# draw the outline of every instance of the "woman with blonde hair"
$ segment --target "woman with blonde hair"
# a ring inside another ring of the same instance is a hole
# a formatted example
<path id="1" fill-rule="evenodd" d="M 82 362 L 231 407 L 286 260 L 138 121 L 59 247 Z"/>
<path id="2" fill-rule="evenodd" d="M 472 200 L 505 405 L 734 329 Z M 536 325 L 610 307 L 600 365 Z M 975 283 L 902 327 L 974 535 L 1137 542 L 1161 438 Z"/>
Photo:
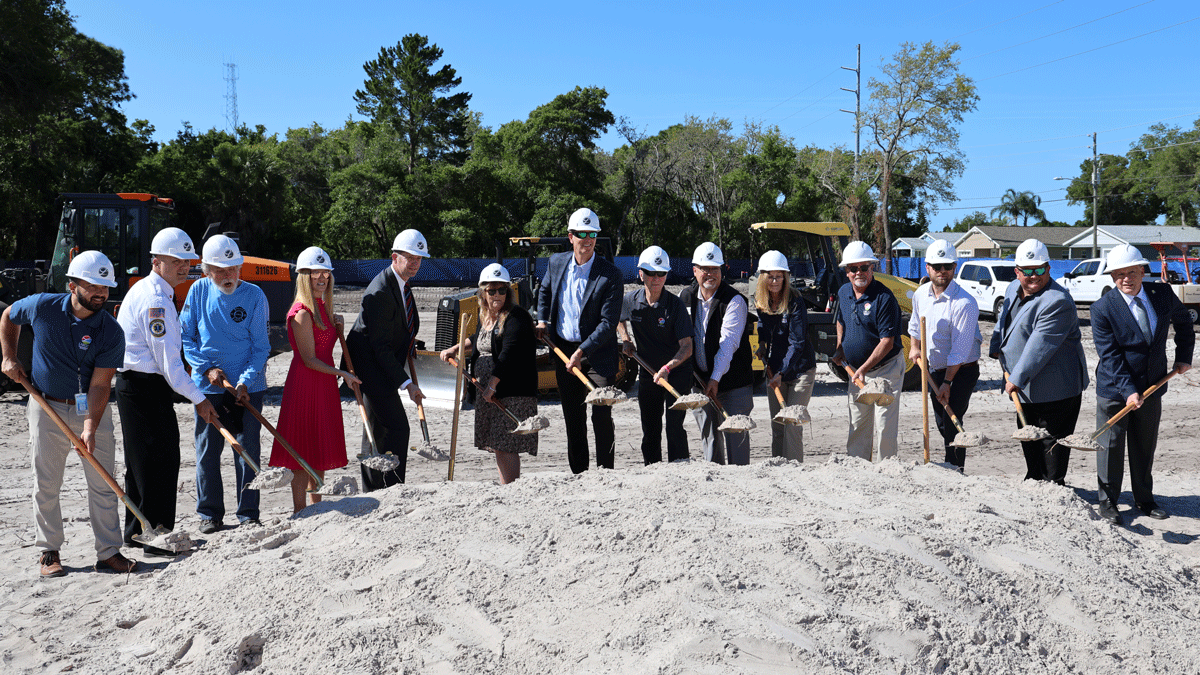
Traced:
<path id="1" fill-rule="evenodd" d="M 469 352 L 468 361 L 476 378 L 485 388 L 475 409 L 474 426 L 474 440 L 476 447 L 494 453 L 502 485 L 520 477 L 520 453 L 537 456 L 538 434 L 513 435 L 516 425 L 496 404 L 500 403 L 521 420 L 537 415 L 537 387 L 536 342 L 532 318 L 526 310 L 515 303 L 510 285 L 511 277 L 502 265 L 494 263 L 484 268 L 479 279 L 478 301 L 479 309 L 475 332 L 464 345 Z M 439 353 L 444 362 L 457 355 L 458 344 Z"/>
<path id="2" fill-rule="evenodd" d="M 355 387 L 361 381 L 352 374 L 333 366 L 333 349 L 344 321 L 342 315 L 332 314 L 332 291 L 334 283 L 330 258 L 321 248 L 313 246 L 304 250 L 297 259 L 296 298 L 287 316 L 288 336 L 293 355 L 283 392 L 278 427 L 279 433 L 323 480 L 325 471 L 346 466 L 347 460 L 341 404 L 337 378 L 341 377 Z M 291 469 L 295 473 L 291 484 L 294 514 L 305 508 L 306 489 L 316 489 L 316 484 L 277 439 L 273 445 L 269 465 Z M 312 503 L 320 502 L 320 495 L 311 492 Z"/>
<path id="3" fill-rule="evenodd" d="M 758 318 L 758 356 L 766 366 L 769 388 L 782 390 L 786 406 L 808 406 L 815 380 L 815 351 L 807 336 L 807 311 L 804 299 L 793 289 L 787 259 L 781 252 L 772 250 L 763 254 L 759 259 L 755 301 Z M 803 462 L 803 441 L 802 426 L 772 423 L 772 455 Z M 780 410 L 779 400 L 772 391 L 767 396 L 770 414 L 773 418 Z"/>

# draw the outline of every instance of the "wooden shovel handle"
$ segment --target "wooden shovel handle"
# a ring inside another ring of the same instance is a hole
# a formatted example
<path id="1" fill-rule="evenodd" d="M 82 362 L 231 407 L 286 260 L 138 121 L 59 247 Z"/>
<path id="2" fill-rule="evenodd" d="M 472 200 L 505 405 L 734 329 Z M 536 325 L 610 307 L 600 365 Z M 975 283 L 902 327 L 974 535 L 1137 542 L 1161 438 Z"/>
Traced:
<path id="1" fill-rule="evenodd" d="M 719 401 L 716 397 L 709 397 L 709 400 L 718 411 L 723 415 L 725 419 L 729 419 L 730 415 L 725 410 Z M 698 384 L 702 391 L 705 389 L 706 384 L 697 372 L 693 371 L 693 377 L 696 383 Z"/>
<path id="2" fill-rule="evenodd" d="M 1023 428 L 1027 423 L 1024 415 L 1023 408 L 1016 391 L 1010 392 L 1011 399 L 1014 403 L 1017 414 Z M 1009 373 L 1005 370 L 1004 375 L 1004 379 L 1007 384 L 1008 381 Z"/>
<path id="3" fill-rule="evenodd" d="M 260 473 L 260 467 L 248 454 L 245 450 L 232 434 L 218 420 L 212 423 L 231 446 L 243 459 L 246 463 L 256 474 Z"/>
<path id="4" fill-rule="evenodd" d="M 323 485 L 323 481 L 302 457 L 291 446 L 281 435 L 277 430 L 254 406 L 248 402 L 242 404 L 262 426 L 266 428 L 272 435 L 309 475 L 320 489 Z M 236 396 L 236 389 L 228 379 L 222 378 L 222 385 L 227 391 Z M 226 439 L 233 443 L 232 436 L 218 422 L 216 426 L 221 430 Z M 243 458 L 250 462 L 247 454 L 242 451 Z"/>
<path id="5" fill-rule="evenodd" d="M 635 352 L 630 355 L 635 361 L 649 372 L 653 373 L 657 372 L 651 367 L 640 357 Z M 670 385 L 664 377 L 660 383 L 663 387 L 677 399 L 681 397 L 681 394 Z"/>
<path id="6" fill-rule="evenodd" d="M 961 423 L 952 410 L 949 404 L 939 401 L 951 419 L 957 430 L 962 433 L 966 433 Z M 938 387 L 926 369 L 922 368 L 922 372 L 923 372 L 931 391 L 936 391 Z"/>
<path id="7" fill-rule="evenodd" d="M 427 443 L 429 439 L 426 424 L 426 419 L 423 402 L 418 400 L 417 405 L 418 416 L 423 429 L 425 433 L 425 439 Z M 411 355 L 407 359 L 409 367 L 409 375 L 412 383 L 419 388 L 419 384 L 417 378 L 414 361 Z"/>
<path id="8" fill-rule="evenodd" d="M 1092 435 L 1091 440 L 1095 441 L 1097 439 L 1130 412 L 1135 409 L 1135 405 L 1129 404 L 1112 417 L 1100 428 Z M 1173 369 L 1164 377 L 1156 383 L 1148 388 L 1142 395 L 1143 400 L 1152 394 L 1180 371 Z"/>
<path id="9" fill-rule="evenodd" d="M 570 360 L 550 339 L 547 335 L 543 335 L 541 339 L 553 350 L 566 365 L 569 365 Z M 585 374 L 580 369 L 574 367 L 569 370 L 578 377 L 590 391 L 595 391 L 595 386 Z"/>
<path id="10" fill-rule="evenodd" d="M 373 433 L 368 416 L 366 412 L 360 386 L 355 383 L 351 383 L 351 388 L 354 392 L 356 399 L 357 405 L 372 452 L 375 456 L 379 454 Z M 357 377 L 352 361 L 343 333 L 342 327 L 338 326 L 337 333 L 343 356 L 346 362 L 347 368 L 349 372 Z"/>
<path id="11" fill-rule="evenodd" d="M 865 382 L 855 376 L 855 370 L 848 366 L 843 363 L 843 367 L 846 371 L 852 381 L 861 388 L 866 387 Z"/>
<path id="12" fill-rule="evenodd" d="M 518 424 L 522 422 L 512 413 L 497 399 L 494 403 L 498 409 Z M 482 394 L 487 389 L 472 375 L 466 375 L 465 370 L 463 372 Z M 447 357 L 448 363 L 456 368 L 460 367 L 454 357 Z"/>

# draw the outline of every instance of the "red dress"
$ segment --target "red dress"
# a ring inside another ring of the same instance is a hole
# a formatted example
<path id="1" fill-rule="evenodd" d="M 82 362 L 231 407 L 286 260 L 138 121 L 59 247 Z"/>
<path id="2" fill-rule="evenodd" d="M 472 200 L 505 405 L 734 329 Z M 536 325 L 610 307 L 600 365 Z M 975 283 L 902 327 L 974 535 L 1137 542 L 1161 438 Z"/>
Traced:
<path id="1" fill-rule="evenodd" d="M 337 377 L 308 368 L 298 354 L 293 328 L 292 318 L 305 306 L 297 301 L 290 309 L 287 319 L 289 343 L 294 354 L 284 387 L 277 429 L 299 455 L 316 471 L 326 471 L 347 466 L 347 460 L 341 404 Z M 326 326 L 326 330 L 320 330 L 314 318 L 312 325 L 316 358 L 333 367 L 333 348 L 337 341 L 337 333 L 322 300 L 316 301 Z M 303 469 L 277 440 L 273 444 L 269 465 L 287 468 L 299 473 Z"/>

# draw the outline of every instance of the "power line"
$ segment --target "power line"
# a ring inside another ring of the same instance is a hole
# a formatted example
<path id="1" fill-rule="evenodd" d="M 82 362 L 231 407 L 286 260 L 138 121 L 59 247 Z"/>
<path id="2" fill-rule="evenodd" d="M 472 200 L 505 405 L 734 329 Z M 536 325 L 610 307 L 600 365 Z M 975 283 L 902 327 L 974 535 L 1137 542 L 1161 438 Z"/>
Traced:
<path id="1" fill-rule="evenodd" d="M 1147 1 L 1092 20 L 1020 43 L 967 58 L 963 60 L 964 62 L 993 54 L 1010 49 L 1022 46 L 1078 28 L 1125 12 L 1155 1 L 1156 0 L 1145 0 Z M 1040 10 L 1032 10 L 1035 12 Z"/>
<path id="2" fill-rule="evenodd" d="M 780 122 L 785 121 L 790 118 L 820 102 L 828 98 L 839 90 L 834 90 L 825 96 L 821 98 L 814 101 L 808 105 L 795 111 L 791 114 L 779 120 Z"/>
<path id="3" fill-rule="evenodd" d="M 1008 18 L 992 24 L 975 29 L 951 38 L 952 40 L 956 40 L 967 35 L 993 27 L 1037 12 L 1060 3 L 1065 0 L 1056 0 L 1056 1 L 1038 8 L 1013 17 Z M 1148 0 L 1149 3 L 1155 0 Z"/>
<path id="4" fill-rule="evenodd" d="M 835 69 L 799 92 L 767 109 L 760 115 L 762 116 L 781 105 L 790 101 L 806 91 L 807 91 L 837 72 L 838 69 Z"/>

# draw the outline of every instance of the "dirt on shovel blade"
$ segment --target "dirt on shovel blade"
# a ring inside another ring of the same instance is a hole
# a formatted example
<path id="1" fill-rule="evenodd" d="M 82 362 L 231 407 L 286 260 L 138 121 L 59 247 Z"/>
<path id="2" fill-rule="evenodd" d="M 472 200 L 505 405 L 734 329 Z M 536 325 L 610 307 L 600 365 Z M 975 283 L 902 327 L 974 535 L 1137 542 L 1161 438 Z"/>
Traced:
<path id="1" fill-rule="evenodd" d="M 517 434 L 526 434 L 535 433 L 550 426 L 549 420 L 545 417 L 540 415 L 535 415 L 521 421 L 517 426 L 512 433 Z"/>
<path id="2" fill-rule="evenodd" d="M 1012 437 L 1017 440 L 1026 441 L 1032 441 L 1050 438 L 1051 434 L 1045 429 L 1037 426 L 1024 426 L 1013 433 Z"/>
<path id="3" fill-rule="evenodd" d="M 145 546 L 176 552 L 187 551 L 194 547 L 194 543 L 186 531 L 182 530 L 172 531 L 166 531 L 165 528 L 160 527 L 151 532 L 141 534 L 134 538 Z"/>
<path id="4" fill-rule="evenodd" d="M 861 403 L 880 405 L 884 406 L 889 405 L 894 401 L 894 396 L 891 392 L 887 381 L 881 378 L 871 378 L 866 380 L 865 386 L 861 388 L 856 396 L 856 400 Z"/>
<path id="5" fill-rule="evenodd" d="M 786 424 L 799 425 L 809 423 L 811 419 L 806 407 L 801 405 L 795 405 L 782 408 L 772 419 Z"/>
<path id="6" fill-rule="evenodd" d="M 422 442 L 419 446 L 416 447 L 418 455 L 426 459 L 434 461 L 449 461 L 449 455 L 445 453 L 435 446 L 429 443 Z"/>
<path id="7" fill-rule="evenodd" d="M 267 490 L 278 489 L 290 485 L 293 477 L 293 472 L 289 469 L 277 467 L 268 467 L 262 469 L 253 480 L 249 483 L 247 487 L 254 490 Z"/>
<path id="8" fill-rule="evenodd" d="M 708 404 L 711 400 L 706 395 L 697 393 L 681 395 L 671 407 L 676 410 L 687 409 L 694 409 L 702 407 Z"/>
<path id="9" fill-rule="evenodd" d="M 743 432 L 756 428 L 756 424 L 751 417 L 744 415 L 732 415 L 718 427 L 718 431 Z"/>
<path id="10" fill-rule="evenodd" d="M 1087 451 L 1099 451 L 1103 448 L 1087 434 L 1081 434 L 1077 433 L 1068 436 L 1058 441 L 1059 444 L 1070 448 Z"/>
<path id="11" fill-rule="evenodd" d="M 386 472 L 395 470 L 399 465 L 399 459 L 393 455 L 389 454 L 383 455 L 369 455 L 361 460 L 361 464 L 370 469 L 381 472 Z"/>
<path id="12" fill-rule="evenodd" d="M 971 432 L 960 432 L 953 440 L 952 447 L 979 447 L 991 441 L 987 436 L 981 433 Z"/>
<path id="13" fill-rule="evenodd" d="M 627 396 L 618 388 L 609 386 L 598 388 L 590 392 L 585 398 L 585 402 L 594 405 L 601 405 L 610 406 L 628 400 Z"/>
<path id="14" fill-rule="evenodd" d="M 326 482 L 319 491 L 321 495 L 344 496 L 350 496 L 358 493 L 359 489 L 357 481 L 352 477 L 343 475 Z"/>

